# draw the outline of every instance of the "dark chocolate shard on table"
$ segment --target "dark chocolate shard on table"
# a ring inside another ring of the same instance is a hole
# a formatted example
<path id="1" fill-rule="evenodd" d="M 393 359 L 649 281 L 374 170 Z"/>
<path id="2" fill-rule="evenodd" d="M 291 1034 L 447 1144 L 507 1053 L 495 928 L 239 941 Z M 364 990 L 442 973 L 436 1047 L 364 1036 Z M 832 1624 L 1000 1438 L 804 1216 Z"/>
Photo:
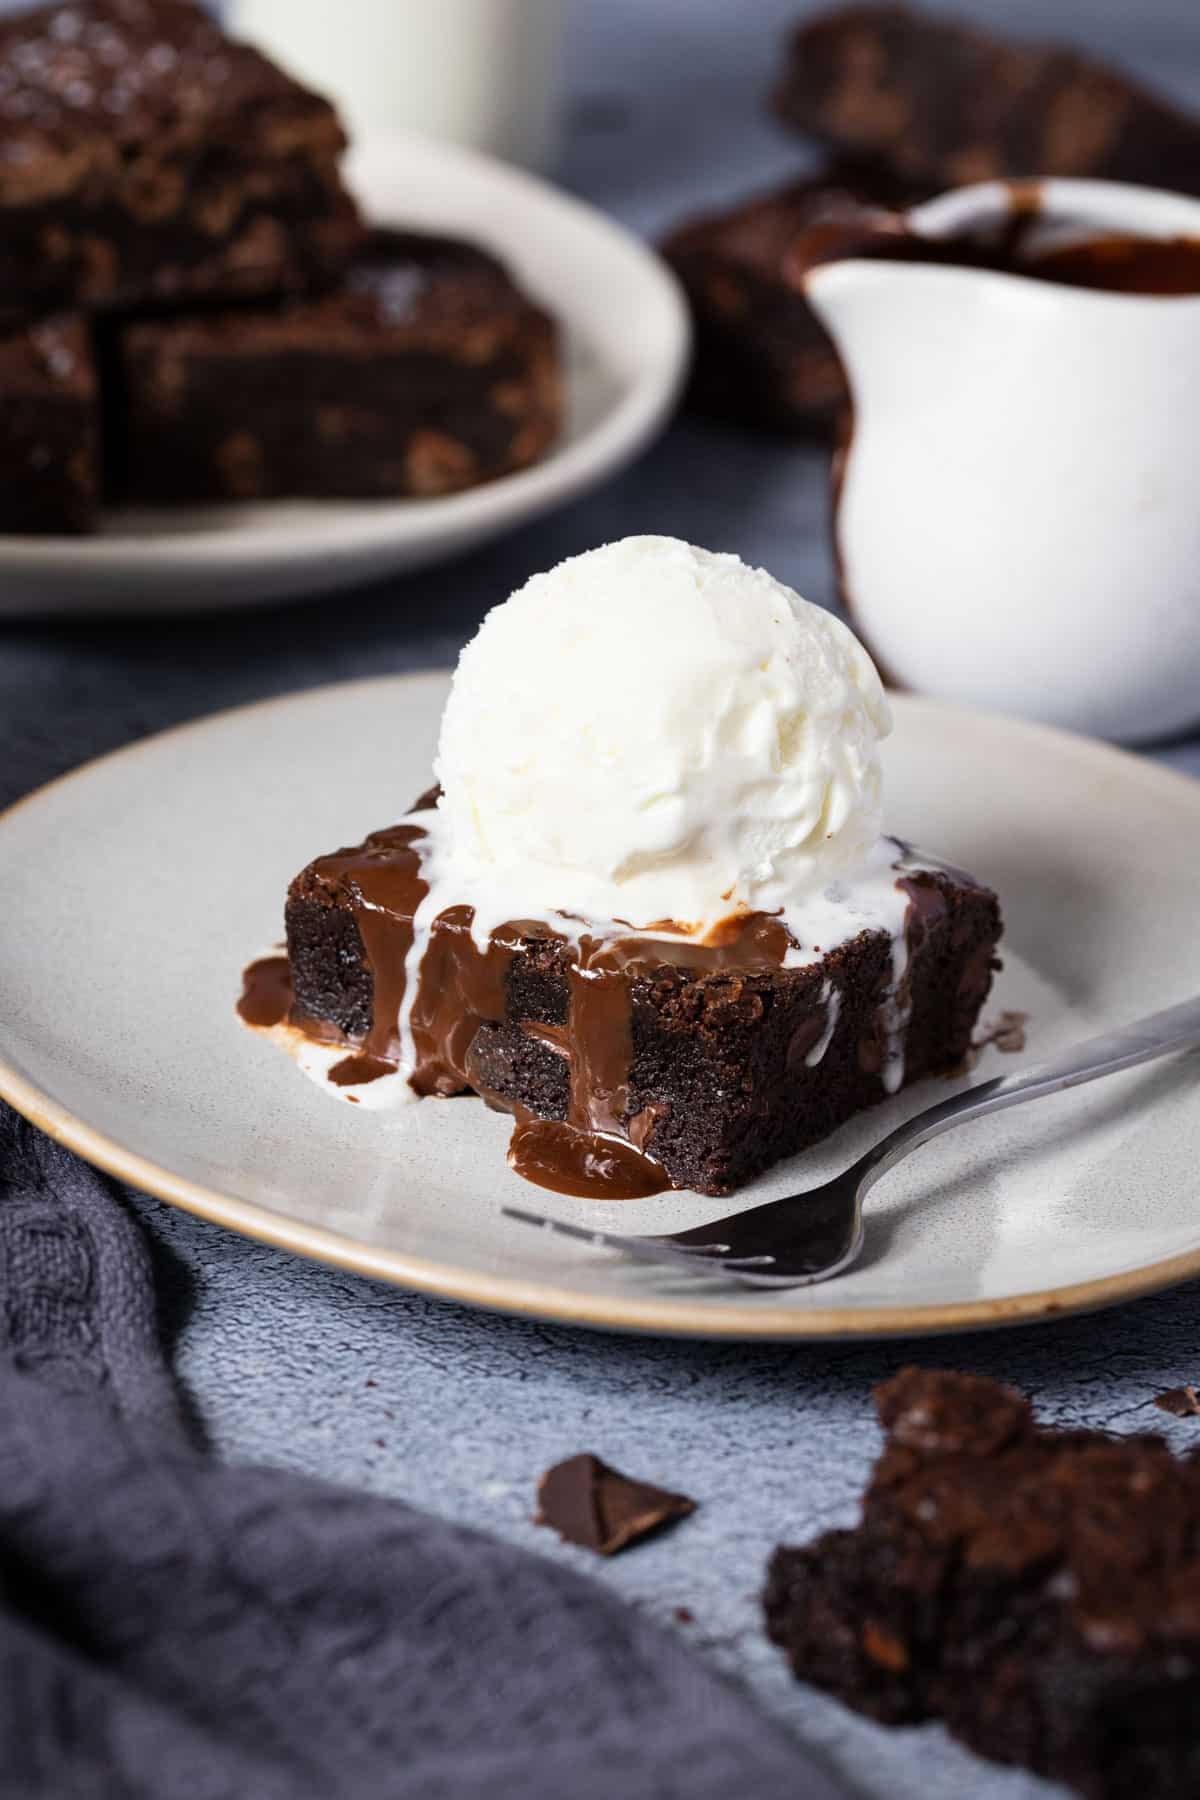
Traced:
<path id="1" fill-rule="evenodd" d="M 345 140 L 336 112 L 250 46 L 230 40 L 206 11 L 189 0 L 70 0 L 0 19 L 0 309 L 9 313 L 77 304 L 89 308 L 156 299 L 273 292 L 339 274 L 360 236 L 359 217 L 338 173 Z"/>
<path id="2" fill-rule="evenodd" d="M 1024 1764 L 1097 1800 L 1171 1800 L 1200 1793 L 1200 1457 L 1176 1458 L 1160 1436 L 1110 1437 L 1098 1431 L 1040 1427 L 1022 1394 L 981 1377 L 908 1369 L 877 1390 L 876 1403 L 888 1439 L 864 1496 L 860 1524 L 774 1553 L 764 1599 L 769 1632 L 800 1676 L 886 1724 L 940 1718 L 972 1748 L 999 1761 Z"/>
<path id="3" fill-rule="evenodd" d="M 695 1512 L 695 1502 L 688 1497 L 624 1475 L 592 1454 L 580 1453 L 554 1466 L 543 1475 L 538 1486 L 539 1513 L 537 1523 L 551 1527 L 566 1541 L 608 1557 Z"/>
<path id="4" fill-rule="evenodd" d="M 1113 66 L 1081 50 L 1053 43 L 1000 38 L 972 24 L 891 3 L 842 6 L 803 20 L 791 38 L 787 63 L 773 96 L 775 111 L 786 123 L 833 146 L 837 153 L 877 160 L 897 179 L 939 190 L 989 178 L 1064 176 L 1112 179 L 1200 194 L 1200 119 L 1145 88 Z"/>
<path id="5" fill-rule="evenodd" d="M 469 906 L 450 906 L 432 924 L 408 1017 L 418 1094 L 475 1093 L 518 1119 L 512 1160 L 521 1172 L 566 1192 L 624 1199 L 672 1185 L 715 1195 L 729 1193 L 775 1163 L 813 1144 L 904 1082 L 960 1068 L 992 979 L 1001 920 L 995 894 L 959 871 L 905 867 L 897 845 L 897 882 L 908 901 L 899 986 L 891 934 L 869 929 L 797 966 L 784 966 L 792 943 L 780 918 L 757 913 L 741 916 L 713 941 L 634 933 L 627 927 L 573 941 L 542 922 L 513 920 L 476 947 Z M 349 1049 L 395 1065 L 416 908 L 424 896 L 421 814 L 310 864 L 291 884 L 285 914 L 296 1024 L 345 1041 Z"/>
<path id="6" fill-rule="evenodd" d="M 546 452 L 559 430 L 563 400 L 556 327 L 548 315 L 524 295 L 497 260 L 471 244 L 426 234 L 382 230 L 371 233 L 338 291 L 269 308 L 236 308 L 129 323 L 120 333 L 120 376 L 128 436 L 123 486 L 130 497 L 146 501 L 245 500 L 287 496 L 388 497 L 450 493 L 523 468 Z"/>

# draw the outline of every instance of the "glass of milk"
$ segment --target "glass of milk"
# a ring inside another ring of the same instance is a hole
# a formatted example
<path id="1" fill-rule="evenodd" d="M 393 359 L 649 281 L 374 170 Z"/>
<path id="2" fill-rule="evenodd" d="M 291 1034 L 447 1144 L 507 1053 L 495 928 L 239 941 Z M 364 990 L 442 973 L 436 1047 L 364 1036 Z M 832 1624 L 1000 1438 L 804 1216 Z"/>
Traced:
<path id="1" fill-rule="evenodd" d="M 564 0 L 336 0 L 230 0 L 223 10 L 230 30 L 262 47 L 300 80 L 336 101 L 352 134 L 359 136 L 381 127 L 396 126 L 466 144 L 539 170 L 552 164 L 559 144 Z"/>

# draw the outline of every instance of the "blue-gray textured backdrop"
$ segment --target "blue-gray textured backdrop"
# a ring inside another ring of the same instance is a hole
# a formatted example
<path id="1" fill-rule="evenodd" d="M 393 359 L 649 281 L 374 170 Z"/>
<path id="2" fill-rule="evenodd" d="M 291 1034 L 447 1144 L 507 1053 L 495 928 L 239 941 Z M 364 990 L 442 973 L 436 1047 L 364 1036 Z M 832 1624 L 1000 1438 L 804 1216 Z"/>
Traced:
<path id="1" fill-rule="evenodd" d="M 221 1455 L 285 1464 L 404 1498 L 567 1559 L 586 1559 L 531 1526 L 535 1475 L 552 1460 L 582 1447 L 697 1496 L 702 1508 L 682 1529 L 594 1572 L 687 1637 L 832 1758 L 862 1793 L 899 1800 L 1014 1800 L 1050 1789 L 967 1757 L 934 1728 L 886 1734 L 791 1683 L 762 1637 L 755 1599 L 770 1546 L 849 1518 L 876 1445 L 867 1387 L 905 1359 L 952 1362 L 1021 1382 L 1051 1418 L 1132 1428 L 1165 1426 L 1180 1443 L 1200 1443 L 1196 1422 L 1168 1422 L 1149 1405 L 1156 1391 L 1200 1375 L 1200 1284 L 1092 1319 L 942 1344 L 752 1349 L 608 1338 L 479 1315 L 297 1262 L 137 1197 L 134 1203 L 153 1240 L 178 1362 L 198 1420 Z M 449 663 L 485 609 L 536 569 L 615 535 L 646 530 L 676 533 L 761 561 L 816 600 L 832 599 L 821 458 L 684 420 L 644 460 L 602 492 L 472 558 L 353 598 L 227 619 L 8 627 L 0 631 L 0 805 L 86 756 L 185 717 L 321 680 Z M 655 233 L 678 215 L 799 170 L 804 152 L 766 119 L 761 100 L 796 0 L 577 0 L 570 46 L 571 123 L 563 179 L 640 230 Z M 1193 0 L 961 0 L 957 10 L 1017 29 L 1052 31 L 1121 57 L 1144 76 L 1200 105 L 1200 10 Z M 1157 753 L 1200 774 L 1200 744 Z"/>

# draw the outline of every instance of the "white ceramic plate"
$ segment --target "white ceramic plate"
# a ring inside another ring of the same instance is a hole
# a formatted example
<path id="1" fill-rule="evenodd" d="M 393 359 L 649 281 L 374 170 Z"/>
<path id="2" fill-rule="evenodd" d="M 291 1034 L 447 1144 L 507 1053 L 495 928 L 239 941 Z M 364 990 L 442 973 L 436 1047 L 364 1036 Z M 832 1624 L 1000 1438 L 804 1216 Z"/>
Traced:
<path id="1" fill-rule="evenodd" d="M 505 1167 L 508 1123 L 472 1099 L 424 1103 L 381 1116 L 322 1095 L 277 1048 L 240 1026 L 233 1011 L 242 965 L 278 937 L 286 882 L 312 856 L 393 820 L 426 783 L 446 679 L 437 675 L 348 684 L 233 712 L 131 746 L 51 785 L 0 818 L 0 1094 L 85 1156 L 163 1198 L 250 1235 L 381 1278 L 514 1312 L 597 1325 L 706 1335 L 796 1337 L 914 1332 L 999 1323 L 1099 1305 L 1200 1273 L 1200 1057 L 1185 1057 L 982 1121 L 936 1142 L 891 1175 L 872 1198 L 865 1261 L 838 1283 L 789 1294 L 754 1293 L 627 1261 L 502 1219 L 500 1203 L 520 1200 L 618 1229 L 655 1230 L 714 1218 L 730 1205 L 682 1193 L 621 1205 L 564 1200 L 525 1185 Z M 1200 990 L 1195 907 L 1200 785 L 1086 740 L 901 696 L 887 759 L 890 826 L 986 876 L 1001 891 L 1008 923 L 1004 968 L 992 1006 L 1031 1013 L 1027 1059 Z M 742 1192 L 746 1204 L 821 1180 L 900 1118 L 946 1091 L 928 1082 L 844 1129 L 826 1146 Z M 1021 1061 L 988 1050 L 975 1079 Z"/>
<path id="2" fill-rule="evenodd" d="M 494 250 L 565 325 L 568 371 L 567 423 L 563 438 L 546 459 L 531 468 L 469 492 L 426 500 L 294 502 L 113 511 L 98 538 L 0 538 L 0 616 L 77 611 L 159 611 L 199 606 L 223 607 L 306 595 L 433 563 L 552 509 L 596 484 L 632 459 L 663 425 L 678 392 L 690 342 L 686 308 L 674 277 L 654 254 L 604 215 L 529 175 L 469 150 L 389 132 L 362 143 L 350 155 L 347 176 L 372 219 L 471 238 Z"/>

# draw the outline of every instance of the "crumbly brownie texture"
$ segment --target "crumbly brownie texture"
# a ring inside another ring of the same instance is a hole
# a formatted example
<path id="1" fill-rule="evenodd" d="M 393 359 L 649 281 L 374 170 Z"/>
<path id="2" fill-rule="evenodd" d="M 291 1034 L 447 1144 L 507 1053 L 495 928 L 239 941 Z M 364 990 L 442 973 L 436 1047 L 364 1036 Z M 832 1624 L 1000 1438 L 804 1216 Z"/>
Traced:
<path id="1" fill-rule="evenodd" d="M 819 260 L 832 232 L 842 239 L 857 227 L 869 232 L 882 210 L 903 207 L 921 196 L 876 170 L 847 166 L 789 184 L 724 211 L 684 223 L 663 242 L 663 253 L 684 285 L 695 323 L 695 350 L 689 398 L 700 410 L 760 427 L 804 434 L 827 434 L 847 396 L 842 368 L 832 343 L 807 302 L 800 281 L 805 268 Z"/>
<path id="2" fill-rule="evenodd" d="M 1123 180 L 1200 193 L 1200 123 L 1096 58 L 1055 45 L 997 39 L 971 25 L 920 14 L 901 5 L 850 5 L 804 21 L 792 37 L 787 64 L 773 99 L 781 119 L 848 154 L 878 158 L 897 178 L 939 189 L 994 177 L 1075 176 Z"/>
<path id="3" fill-rule="evenodd" d="M 360 235 L 357 213 L 337 173 L 345 139 L 335 111 L 247 45 L 232 42 L 192 0 L 71 0 L 0 21 L 0 304 L 11 311 L 67 304 L 90 307 L 157 297 L 268 292 L 335 274 L 344 266 Z"/>
<path id="4" fill-rule="evenodd" d="M 99 431 L 96 384 L 86 326 L 80 318 L 63 314 L 0 336 L 0 530 L 12 533 L 80 533 L 94 525 L 99 483 Z"/>
<path id="5" fill-rule="evenodd" d="M 599 1085 L 623 1099 L 613 1128 L 627 1133 L 678 1185 L 714 1195 L 728 1193 L 778 1161 L 818 1141 L 855 1113 L 883 1099 L 893 974 L 891 937 L 869 930 L 803 968 L 784 968 L 759 956 L 750 967 L 697 949 L 690 958 L 668 940 L 630 939 L 618 958 L 629 982 L 599 1035 L 629 1034 L 623 1063 Z M 573 995 L 597 996 L 597 981 L 572 982 L 573 949 L 562 939 L 514 928 L 499 979 L 493 976 L 494 1013 L 482 1012 L 446 1051 L 446 1030 L 418 1084 L 423 1092 L 480 1091 L 490 1103 L 548 1120 L 574 1119 L 579 1112 L 579 1080 L 596 1085 L 590 1070 L 608 1044 L 586 1046 Z M 413 853 L 402 827 L 310 865 L 291 885 L 286 911 L 287 941 L 298 1018 L 338 1029 L 353 1043 L 382 1047 L 374 1007 L 376 977 L 363 947 L 359 918 L 377 935 L 387 912 L 389 859 Z M 938 872 L 908 877 L 910 961 L 897 1002 L 912 1009 L 903 1044 L 905 1081 L 960 1066 L 991 981 L 1000 922 L 996 896 L 964 877 Z M 452 959 L 434 967 L 437 996 L 451 992 L 456 978 Z M 389 965 L 399 962 L 411 937 L 399 915 Z M 362 882 L 375 880 L 377 896 L 368 913 L 359 912 Z M 834 989 L 838 997 L 835 1027 L 817 1060 L 807 1060 L 825 1040 Z M 382 971 L 391 1009 L 397 1004 L 396 968 Z"/>
<path id="6" fill-rule="evenodd" d="M 1097 1800 L 1174 1800 L 1200 1791 L 1200 1458 L 1176 1459 L 1157 1435 L 1114 1440 L 1094 1431 L 1039 1428 L 1021 1394 L 984 1378 L 908 1369 L 876 1391 L 878 1411 L 889 1438 L 866 1493 L 859 1527 L 825 1534 L 806 1547 L 778 1549 L 770 1566 L 765 1605 L 770 1635 L 787 1653 L 796 1673 L 879 1720 L 893 1724 L 938 1717 L 977 1751 L 1001 1761 L 1022 1763 Z"/>
<path id="7" fill-rule="evenodd" d="M 122 332 L 121 376 L 127 420 L 128 486 L 133 497 L 147 500 L 256 499 L 289 495 L 386 497 L 441 494 L 469 487 L 528 465 L 547 451 L 559 428 L 562 388 L 554 322 L 520 292 L 499 262 L 469 244 L 419 234 L 381 231 L 372 234 L 340 292 L 266 311 L 230 310 L 178 320 L 154 319 L 132 324 Z"/>

